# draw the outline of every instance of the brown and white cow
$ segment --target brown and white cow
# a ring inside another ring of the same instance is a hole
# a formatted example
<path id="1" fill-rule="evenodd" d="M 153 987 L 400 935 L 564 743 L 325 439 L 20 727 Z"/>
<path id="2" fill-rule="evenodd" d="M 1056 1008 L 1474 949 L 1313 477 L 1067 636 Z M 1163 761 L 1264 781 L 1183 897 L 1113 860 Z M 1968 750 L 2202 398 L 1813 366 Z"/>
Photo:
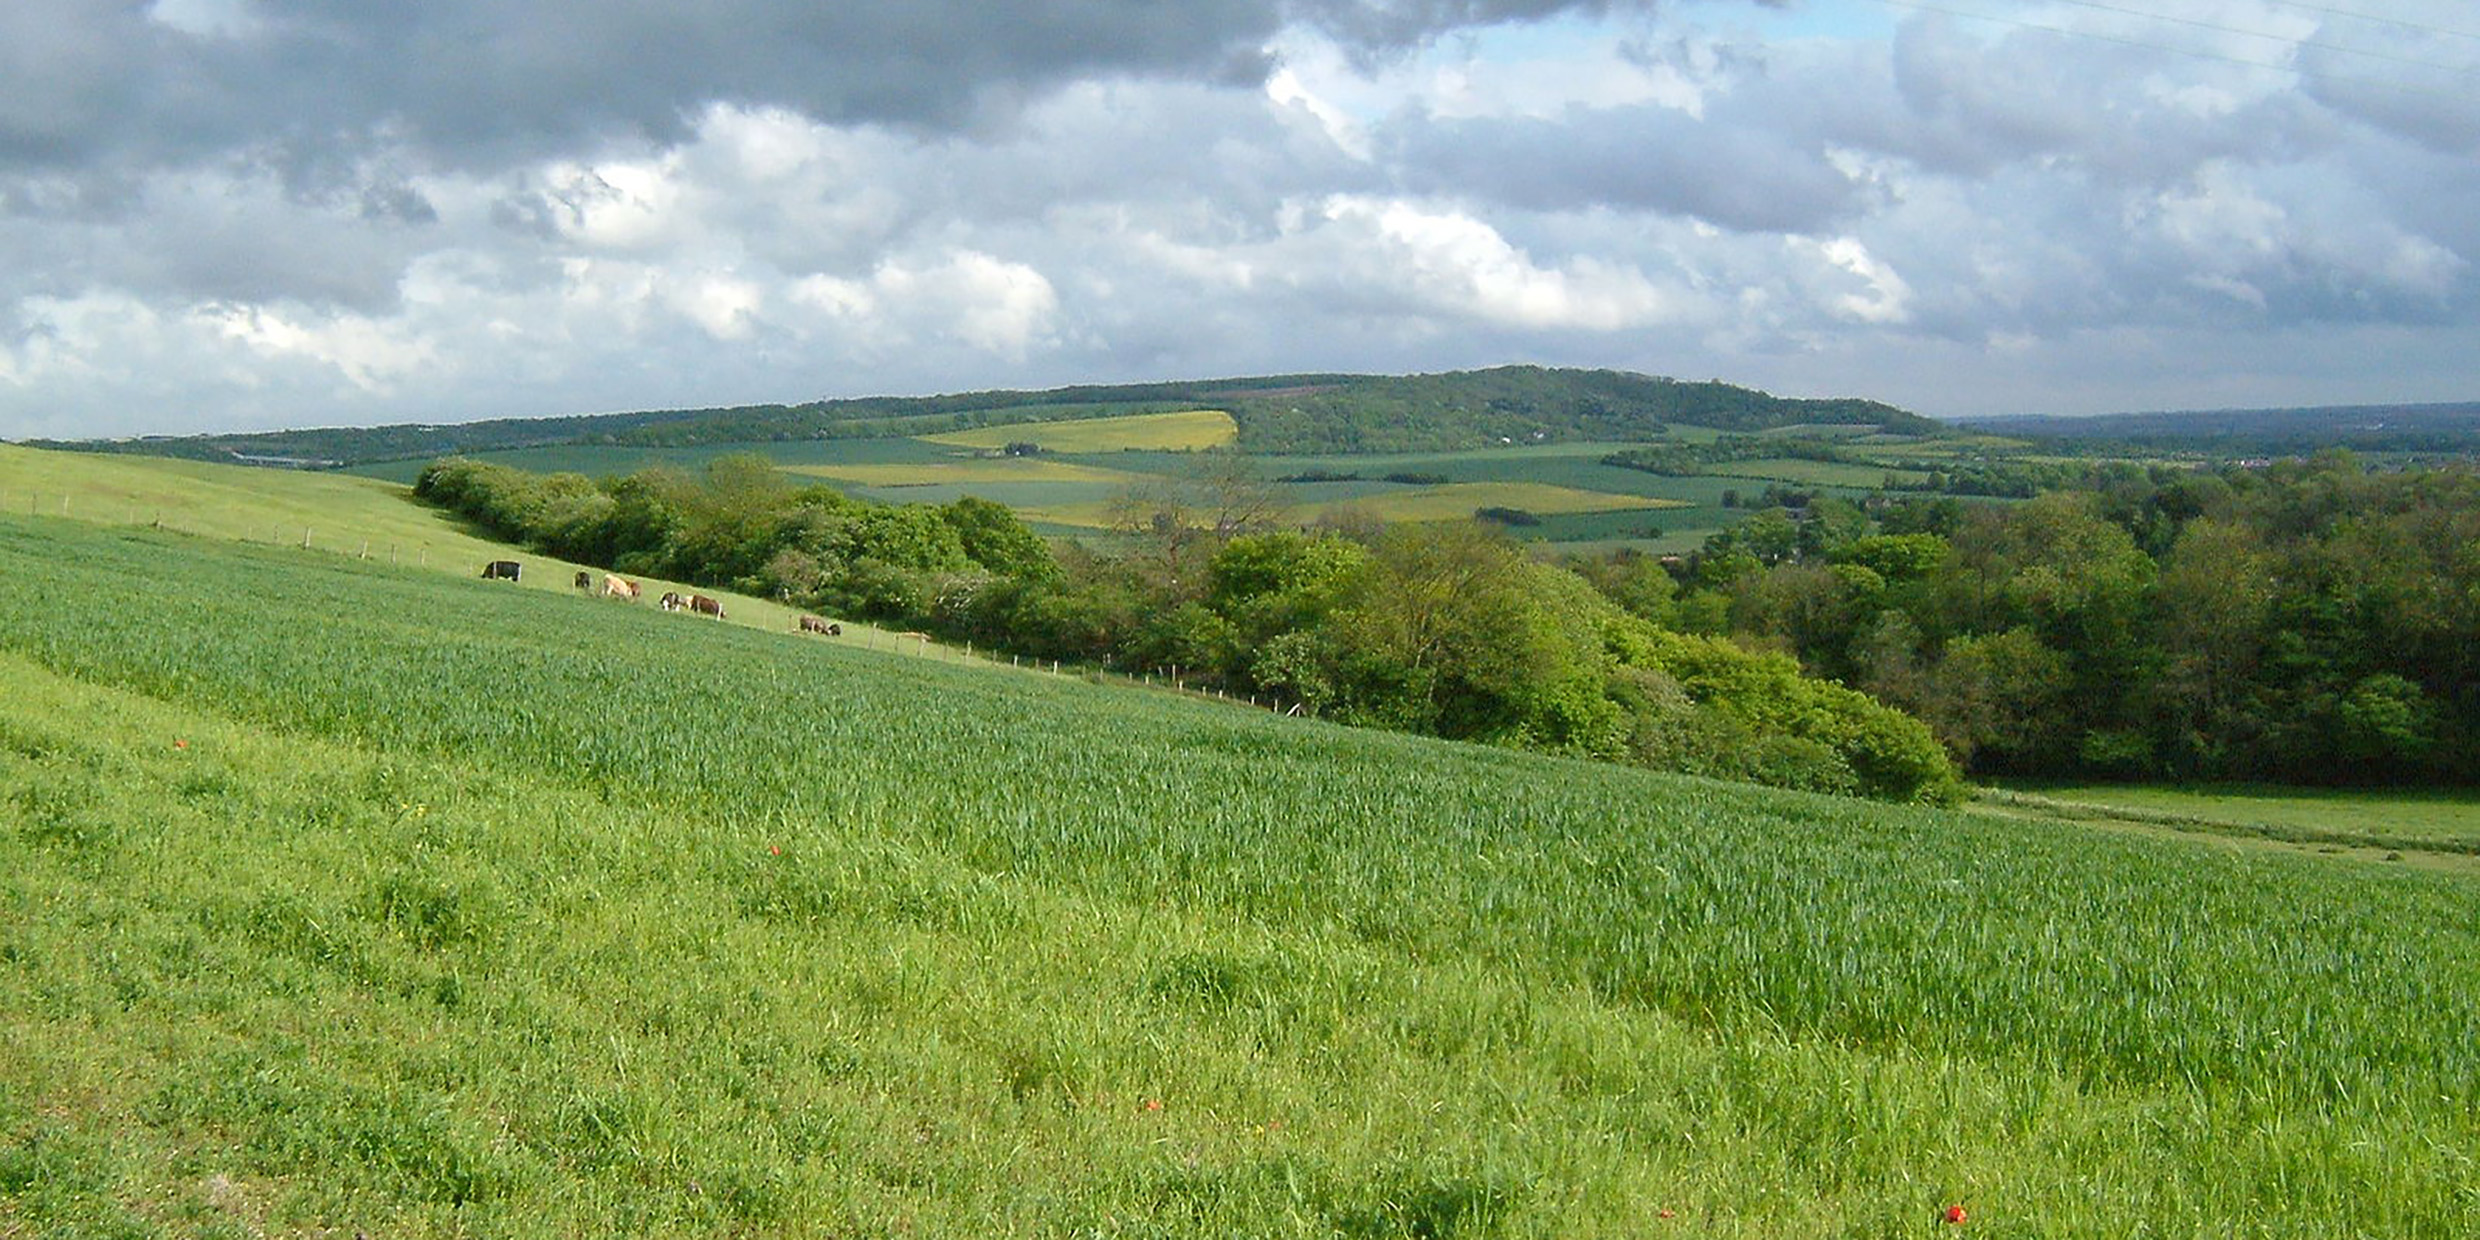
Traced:
<path id="1" fill-rule="evenodd" d="M 719 600 L 705 595 L 692 595 L 689 600 L 689 607 L 694 614 L 711 615 L 720 620 L 725 618 L 724 610 Z"/>
<path id="2" fill-rule="evenodd" d="M 592 574 L 586 570 L 577 570 L 574 579 L 574 588 L 581 591 L 590 590 L 592 586 Z"/>
<path id="3" fill-rule="evenodd" d="M 613 575 L 605 574 L 603 581 L 603 592 L 606 597 L 636 601 L 641 594 L 637 583 Z"/>
<path id="4" fill-rule="evenodd" d="M 823 617 L 803 614 L 798 617 L 798 630 L 802 632 L 828 633 L 830 625 Z"/>
<path id="5" fill-rule="evenodd" d="M 666 612 L 678 611 L 687 606 L 687 599 L 678 592 L 666 592 L 660 597 L 659 606 Z"/>

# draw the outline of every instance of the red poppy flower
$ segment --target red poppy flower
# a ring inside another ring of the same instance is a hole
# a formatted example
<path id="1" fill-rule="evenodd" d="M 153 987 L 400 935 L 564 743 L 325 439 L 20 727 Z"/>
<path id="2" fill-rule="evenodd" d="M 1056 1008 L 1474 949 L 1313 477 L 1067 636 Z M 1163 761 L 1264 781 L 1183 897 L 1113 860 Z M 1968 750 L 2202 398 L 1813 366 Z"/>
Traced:
<path id="1" fill-rule="evenodd" d="M 1967 1216 L 1965 1208 L 1959 1204 L 1948 1206 L 1943 1214 L 1944 1220 L 1951 1224 L 1961 1224 L 1965 1222 Z"/>

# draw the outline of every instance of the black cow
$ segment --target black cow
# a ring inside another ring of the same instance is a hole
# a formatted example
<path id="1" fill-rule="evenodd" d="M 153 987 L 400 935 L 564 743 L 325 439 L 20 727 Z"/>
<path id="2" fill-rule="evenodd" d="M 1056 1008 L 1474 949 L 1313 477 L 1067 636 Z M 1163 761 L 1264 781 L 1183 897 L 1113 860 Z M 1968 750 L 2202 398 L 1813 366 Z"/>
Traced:
<path id="1" fill-rule="evenodd" d="M 580 569 L 574 576 L 574 588 L 581 591 L 591 590 L 593 588 L 592 573 Z"/>
<path id="2" fill-rule="evenodd" d="M 482 578 L 488 580 L 504 580 L 515 582 L 519 580 L 521 567 L 518 562 L 511 560 L 500 560 L 487 563 L 481 573 Z"/>

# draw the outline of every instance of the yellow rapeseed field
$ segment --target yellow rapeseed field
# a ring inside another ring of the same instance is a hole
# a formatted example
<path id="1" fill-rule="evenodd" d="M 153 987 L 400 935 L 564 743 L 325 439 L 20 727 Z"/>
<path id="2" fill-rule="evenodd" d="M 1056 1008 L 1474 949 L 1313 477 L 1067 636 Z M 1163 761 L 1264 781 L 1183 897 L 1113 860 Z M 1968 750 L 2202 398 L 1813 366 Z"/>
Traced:
<path id="1" fill-rule="evenodd" d="M 1041 423 L 1023 423 L 921 437 L 928 442 L 981 449 L 997 449 L 1014 442 L 1031 442 L 1053 452 L 1102 452 L 1123 450 L 1188 451 L 1223 446 L 1236 441 L 1239 429 L 1229 413 L 1218 410 L 1197 410 Z"/>

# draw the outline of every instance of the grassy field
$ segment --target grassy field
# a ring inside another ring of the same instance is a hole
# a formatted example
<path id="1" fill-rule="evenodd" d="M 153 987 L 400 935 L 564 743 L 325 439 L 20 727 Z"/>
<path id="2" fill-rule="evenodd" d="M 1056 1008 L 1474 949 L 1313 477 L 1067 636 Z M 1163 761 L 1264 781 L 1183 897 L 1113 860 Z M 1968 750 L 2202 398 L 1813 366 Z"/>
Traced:
<path id="1" fill-rule="evenodd" d="M 539 472 L 574 472 L 601 477 L 661 466 L 695 471 L 717 456 L 747 451 L 765 455 L 796 476 L 830 482 L 863 497 L 886 502 L 946 503 L 966 494 L 1006 504 L 1043 529 L 1068 536 L 1108 527 L 1122 495 L 1149 487 L 1174 487 L 1197 471 L 1196 448 L 1229 441 L 1229 415 L 1192 411 L 1020 424 L 929 437 L 706 445 L 692 450 L 570 445 L 482 454 L 483 459 Z M 1742 479 L 1666 477 L 1602 464 L 1600 458 L 1631 443 L 1555 443 L 1424 454 L 1252 458 L 1280 505 L 1304 521 L 1336 503 L 1364 501 L 1391 519 L 1422 520 L 1467 516 L 1478 506 L 1520 507 L 1551 517 L 1618 515 L 1623 519 L 1552 522 L 1518 531 L 1527 538 L 1666 551 L 1692 550 L 1704 536 L 1744 515 L 1715 507 L 1723 490 L 1742 487 Z M 1029 458 L 964 458 L 959 448 L 989 451 L 1020 439 L 1044 443 L 1045 455 Z M 354 471 L 368 477 L 409 484 L 426 462 L 380 463 Z M 1640 535 L 1649 511 L 1692 505 L 1703 509 L 1685 523 L 1649 518 L 1666 532 L 1657 539 Z M 1429 491 L 1386 479 L 1391 474 L 1440 478 L 1450 487 L 1488 487 L 1486 492 Z M 1278 478 L 1313 473 L 1354 476 L 1347 481 L 1279 482 Z M 1714 433 L 1674 426 L 1672 439 L 1710 440 Z M 1864 470 L 1873 486 L 1885 471 Z"/>
<path id="2" fill-rule="evenodd" d="M 597 477 L 624 475 L 651 468 L 675 468 L 694 472 L 720 456 L 755 453 L 786 466 L 845 466 L 932 463 L 956 459 L 957 449 L 906 437 L 898 438 L 720 443 L 688 448 L 655 448 L 615 445 L 566 445 L 476 453 L 476 458 L 535 472 L 571 472 Z M 343 472 L 410 485 L 429 462 L 428 458 L 370 463 Z"/>
<path id="3" fill-rule="evenodd" d="M 123 525 L 153 524 L 214 537 L 310 546 L 360 555 L 366 545 L 379 556 L 475 571 L 483 561 L 504 557 L 506 548 L 475 536 L 451 516 L 405 502 L 405 488 L 340 474 L 294 473 L 163 459 L 39 451 L 0 444 L 0 510 Z"/>
<path id="4" fill-rule="evenodd" d="M 1218 410 L 1199 410 L 1011 425 L 925 436 L 925 442 L 982 449 L 999 449 L 1012 442 L 1032 442 L 1051 452 L 1086 453 L 1128 450 L 1185 451 L 1223 446 L 1236 441 L 1239 429 L 1229 414 Z"/>
<path id="5" fill-rule="evenodd" d="M 1712 476 L 1775 481 L 1816 486 L 1828 486 L 1866 490 L 1880 488 L 1889 477 L 1905 484 L 1918 484 L 1926 479 L 1925 473 L 1866 465 L 1787 458 L 1768 458 L 1714 464 L 1705 471 Z"/>
<path id="6" fill-rule="evenodd" d="M 2298 843 L 2480 854 L 2480 795 L 2454 791 L 2277 788 L 2253 785 L 2199 786 L 2021 784 L 1995 793 L 1998 803 L 2097 820 L 2114 817 L 2128 821 L 2258 836 Z"/>
<path id="7" fill-rule="evenodd" d="M 1491 507 L 1518 509 L 1543 515 L 1619 511 L 1639 512 L 1688 506 L 1680 501 L 1581 490 L 1544 483 L 1503 481 L 1455 483 L 1398 490 L 1341 501 L 1386 521 L 1416 522 L 1470 518 L 1478 508 Z M 1291 512 L 1292 519 L 1305 523 L 1319 518 L 1328 508 L 1321 506 Z"/>
<path id="8" fill-rule="evenodd" d="M 2471 879 L 2003 819 L 1782 794 L 1324 725 L 984 667 L 911 659 L 350 558 L 40 517 L 0 521 L 0 1051 L 0 1235 L 651 1235 L 1930 1236 L 1958 1203 L 1978 1230 L 2025 1236 L 2467 1235 L 2480 1225 L 2479 902 Z"/>
<path id="9" fill-rule="evenodd" d="M 1585 491 L 1539 483 L 1515 482 L 1475 482 L 1416 487 L 1387 487 L 1335 498 L 1293 504 L 1283 509 L 1283 522 L 1304 525 L 1349 511 L 1392 523 L 1469 519 L 1482 507 L 1514 508 L 1541 514 L 1624 512 L 1643 514 L 1686 505 L 1681 502 Z M 1122 506 L 1112 498 L 1064 502 L 1031 502 L 1019 509 L 1028 520 L 1075 527 L 1108 528 L 1118 519 Z"/>
<path id="10" fill-rule="evenodd" d="M 1071 483 L 1128 486 L 1145 481 L 1142 475 L 1041 457 L 993 457 L 910 463 L 792 464 L 783 466 L 786 472 L 876 488 L 923 486 L 971 487 L 987 484 L 1017 485 L 1039 483 Z"/>
<path id="11" fill-rule="evenodd" d="M 603 570 L 511 548 L 480 535 L 450 514 L 411 502 L 406 486 L 349 474 L 273 470 L 158 458 L 41 451 L 0 444 L 0 513 L 40 515 L 108 526 L 157 529 L 214 539 L 261 543 L 471 578 L 489 561 L 514 557 L 523 567 L 519 583 L 491 582 L 494 589 L 574 594 L 574 573 L 584 570 L 598 583 Z M 701 585 L 694 590 L 722 599 L 729 623 L 767 629 L 792 629 L 797 612 L 773 601 Z M 643 577 L 641 607 L 650 612 L 661 592 L 692 586 Z M 877 641 L 885 636 L 870 626 L 844 623 L 852 641 Z"/>

